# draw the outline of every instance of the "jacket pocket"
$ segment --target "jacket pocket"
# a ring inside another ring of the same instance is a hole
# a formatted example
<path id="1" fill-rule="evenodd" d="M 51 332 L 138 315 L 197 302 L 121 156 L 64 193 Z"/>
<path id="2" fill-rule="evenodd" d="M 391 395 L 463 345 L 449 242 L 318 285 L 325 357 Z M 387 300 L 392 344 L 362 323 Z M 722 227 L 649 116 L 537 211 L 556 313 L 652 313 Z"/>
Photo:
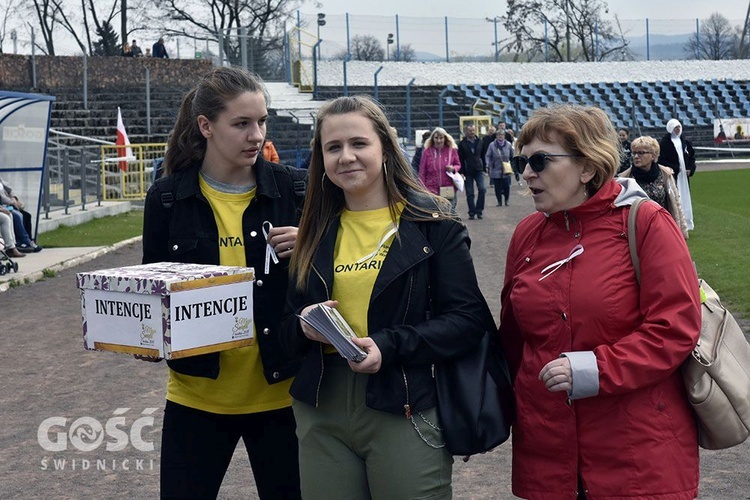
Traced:
<path id="1" fill-rule="evenodd" d="M 198 243 L 198 238 L 170 238 L 168 242 L 168 249 L 171 260 L 175 260 L 180 261 L 179 257 L 196 250 Z"/>

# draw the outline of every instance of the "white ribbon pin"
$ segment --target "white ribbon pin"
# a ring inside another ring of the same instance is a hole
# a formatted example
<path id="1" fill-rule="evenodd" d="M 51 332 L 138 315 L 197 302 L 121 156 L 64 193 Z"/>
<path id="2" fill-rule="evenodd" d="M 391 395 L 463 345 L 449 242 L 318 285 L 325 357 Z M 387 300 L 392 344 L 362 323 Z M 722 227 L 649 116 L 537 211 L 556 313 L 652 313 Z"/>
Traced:
<path id="1" fill-rule="evenodd" d="M 555 262 L 544 268 L 541 272 L 544 275 L 537 281 L 541 281 L 552 274 L 562 266 L 576 257 L 580 255 L 584 252 L 584 248 L 580 243 L 571 249 L 570 255 L 566 258 Z"/>
<path id="2" fill-rule="evenodd" d="M 273 229 L 273 225 L 268 221 L 264 221 L 262 224 L 262 232 L 266 242 L 267 242 L 265 257 L 264 274 L 268 275 L 270 270 L 270 263 L 272 259 L 274 264 L 278 264 L 279 260 L 278 256 L 275 250 L 268 240 L 270 231 Z"/>

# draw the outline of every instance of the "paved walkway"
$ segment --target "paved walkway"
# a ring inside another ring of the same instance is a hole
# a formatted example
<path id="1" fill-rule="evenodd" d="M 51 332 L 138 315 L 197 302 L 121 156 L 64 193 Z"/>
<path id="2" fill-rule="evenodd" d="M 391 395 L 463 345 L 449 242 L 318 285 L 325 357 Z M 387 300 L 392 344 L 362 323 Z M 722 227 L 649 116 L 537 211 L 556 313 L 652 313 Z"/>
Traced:
<path id="1" fill-rule="evenodd" d="M 137 361 L 130 356 L 83 350 L 82 342 L 79 294 L 75 286 L 75 272 L 138 264 L 141 256 L 140 242 L 133 241 L 108 248 L 88 248 L 36 254 L 49 256 L 49 265 L 61 264 L 58 274 L 0 292 L 0 314 L 4 344 L 0 354 L 0 406 L 3 418 L 0 435 L 0 495 L 3 499 L 58 498 L 85 499 L 116 498 L 156 498 L 158 494 L 159 453 L 166 375 L 165 363 L 154 364 Z M 511 233 L 520 219 L 534 210 L 530 200 L 514 185 L 510 207 L 495 207 L 494 196 L 489 196 L 484 220 L 466 221 L 472 237 L 472 251 L 480 285 L 496 317 L 499 312 L 499 294 L 503 276 L 504 256 Z M 454 497 L 458 499 L 513 499 L 510 489 L 510 442 L 491 453 L 474 457 L 467 463 L 457 461 L 454 467 Z M 701 497 L 711 499 L 750 499 L 750 442 L 733 449 L 716 452 L 702 451 Z M 241 446 L 235 455 L 220 492 L 220 499 L 255 498 L 251 471 Z M 465 199 L 459 200 L 459 214 L 466 216 Z M 31 257 L 22 260 L 31 268 Z M 43 422 L 54 424 L 45 429 Z"/>

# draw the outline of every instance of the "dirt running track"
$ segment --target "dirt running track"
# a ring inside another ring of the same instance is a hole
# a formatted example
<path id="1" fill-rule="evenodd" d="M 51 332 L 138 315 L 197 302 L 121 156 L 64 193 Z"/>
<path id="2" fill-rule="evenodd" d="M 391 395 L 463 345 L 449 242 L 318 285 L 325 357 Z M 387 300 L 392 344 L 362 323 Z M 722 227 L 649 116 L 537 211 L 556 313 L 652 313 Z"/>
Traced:
<path id="1" fill-rule="evenodd" d="M 74 278 L 76 272 L 136 264 L 140 259 L 140 245 L 131 245 L 45 280 L 0 293 L 0 330 L 4 344 L 0 357 L 0 408 L 3 424 L 0 428 L 0 498 L 59 498 L 86 499 L 158 497 L 159 445 L 166 376 L 166 365 L 139 362 L 126 355 L 86 351 L 82 348 L 79 297 Z M 484 220 L 467 221 L 473 240 L 472 251 L 481 286 L 497 319 L 505 253 L 511 232 L 520 219 L 532 211 L 530 199 L 521 197 L 519 188 L 515 187 L 510 207 L 495 207 L 494 196 L 489 196 Z M 514 498 L 510 491 L 510 442 L 491 453 L 473 458 L 468 464 L 458 460 L 454 468 L 454 496 L 458 499 L 495 499 Z M 702 452 L 701 499 L 750 499 L 750 442 L 722 452 Z M 250 469 L 241 446 L 229 468 L 219 498 L 234 499 L 256 498 Z M 113 432 L 97 433 L 100 442 L 77 438 L 82 431 L 106 427 L 108 421 L 116 426 Z M 42 448 L 38 435 L 42 421 L 61 416 L 60 424 L 40 433 L 47 449 Z M 466 204 L 463 198 L 457 208 L 465 218 Z"/>

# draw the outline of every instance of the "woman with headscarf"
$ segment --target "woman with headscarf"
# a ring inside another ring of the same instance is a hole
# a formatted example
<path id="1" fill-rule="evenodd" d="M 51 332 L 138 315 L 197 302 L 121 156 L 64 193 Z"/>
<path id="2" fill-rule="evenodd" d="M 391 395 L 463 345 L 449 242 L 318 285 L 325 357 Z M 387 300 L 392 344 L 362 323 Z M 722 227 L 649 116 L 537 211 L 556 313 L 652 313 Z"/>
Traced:
<path id="1" fill-rule="evenodd" d="M 694 174 L 696 169 L 695 153 L 691 143 L 688 139 L 681 137 L 682 131 L 681 123 L 676 119 L 672 119 L 667 122 L 666 129 L 668 133 L 660 140 L 660 155 L 658 160 L 659 164 L 669 167 L 673 170 L 688 230 L 694 230 L 691 196 L 688 178 Z"/>

